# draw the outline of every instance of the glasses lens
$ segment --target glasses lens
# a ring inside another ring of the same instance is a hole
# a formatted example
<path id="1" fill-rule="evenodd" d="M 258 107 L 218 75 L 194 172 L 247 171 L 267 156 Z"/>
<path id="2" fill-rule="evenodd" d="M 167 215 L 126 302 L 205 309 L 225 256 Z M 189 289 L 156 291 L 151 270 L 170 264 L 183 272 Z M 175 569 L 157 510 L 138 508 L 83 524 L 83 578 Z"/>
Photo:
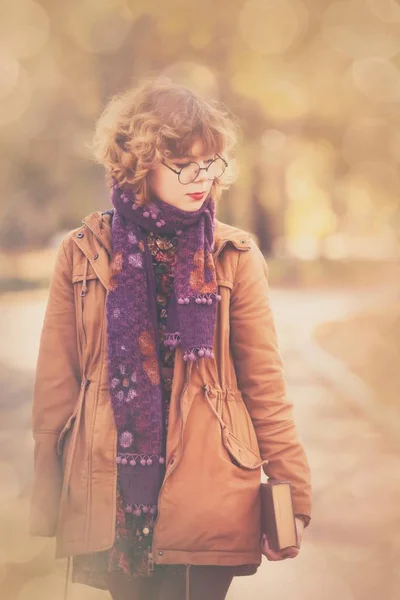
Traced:
<path id="1" fill-rule="evenodd" d="M 199 172 L 199 166 L 196 162 L 191 162 L 182 169 L 180 174 L 179 179 L 182 184 L 186 184 L 190 183 L 195 180 Z"/>
<path id="2" fill-rule="evenodd" d="M 209 179 L 218 179 L 224 173 L 226 166 L 224 162 L 221 158 L 218 158 L 212 162 L 209 167 L 207 171 L 208 173 Z"/>

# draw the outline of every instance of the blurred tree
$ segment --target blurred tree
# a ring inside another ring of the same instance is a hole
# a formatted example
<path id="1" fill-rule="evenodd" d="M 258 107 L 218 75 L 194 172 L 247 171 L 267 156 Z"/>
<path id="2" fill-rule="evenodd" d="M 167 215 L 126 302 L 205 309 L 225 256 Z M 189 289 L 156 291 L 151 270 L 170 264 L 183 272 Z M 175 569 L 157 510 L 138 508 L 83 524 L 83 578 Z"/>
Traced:
<path id="1" fill-rule="evenodd" d="M 387 6 L 369 3 L 360 14 L 355 1 L 333 4 L 327 0 L 288 0 L 265 3 L 258 0 L 233 0 L 228 4 L 205 0 L 199 8 L 180 0 L 163 3 L 158 0 L 73 0 L 67 3 L 57 0 L 15 0 L 2 18 L 2 90 L 0 94 L 1 163 L 0 168 L 4 191 L 0 198 L 0 235 L 3 248 L 21 244 L 32 247 L 45 243 L 58 228 L 78 226 L 83 215 L 109 206 L 108 194 L 101 169 L 94 165 L 87 147 L 96 120 L 109 97 L 148 75 L 164 74 L 195 87 L 207 95 L 217 96 L 239 117 L 244 131 L 237 154 L 241 160 L 241 179 L 220 207 L 220 218 L 245 227 L 287 235 L 286 211 L 302 196 L 293 187 L 287 196 L 286 173 L 302 148 L 297 139 L 323 139 L 334 151 L 335 159 L 313 156 L 312 172 L 316 185 L 312 188 L 329 196 L 339 229 L 365 228 L 359 211 L 347 210 L 368 187 L 378 231 L 398 230 L 399 184 L 394 175 L 400 161 L 400 144 L 396 90 L 400 88 L 400 25 Z M 265 130 L 275 130 L 285 136 L 287 152 L 277 167 L 263 166 L 260 186 L 252 167 Z M 379 118 L 387 128 L 371 128 L 364 120 Z M 271 244 L 266 238 L 262 243 L 267 251 Z M 14 236 L 10 231 L 10 218 L 14 224 Z"/>

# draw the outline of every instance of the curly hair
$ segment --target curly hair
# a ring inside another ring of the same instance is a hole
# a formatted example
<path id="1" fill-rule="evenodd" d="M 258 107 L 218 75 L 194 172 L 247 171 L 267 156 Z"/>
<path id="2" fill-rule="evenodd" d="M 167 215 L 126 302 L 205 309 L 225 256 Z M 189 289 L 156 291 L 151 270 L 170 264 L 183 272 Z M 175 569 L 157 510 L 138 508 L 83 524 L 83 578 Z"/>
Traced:
<path id="1" fill-rule="evenodd" d="M 92 148 L 96 161 L 105 167 L 107 183 L 111 187 L 115 181 L 121 186 L 130 187 L 135 193 L 140 204 L 150 201 L 150 193 L 147 176 L 150 170 L 158 166 L 163 159 L 179 158 L 188 154 L 196 141 L 201 141 L 204 154 L 218 153 L 230 157 L 236 144 L 239 127 L 237 118 L 233 116 L 223 104 L 215 100 L 206 100 L 192 90 L 165 77 L 158 77 L 154 79 L 146 79 L 138 86 L 130 89 L 112 98 L 97 122 Z M 220 179 L 214 181 L 211 190 L 211 195 L 217 202 L 223 189 L 227 189 L 237 176 L 232 163 Z"/>

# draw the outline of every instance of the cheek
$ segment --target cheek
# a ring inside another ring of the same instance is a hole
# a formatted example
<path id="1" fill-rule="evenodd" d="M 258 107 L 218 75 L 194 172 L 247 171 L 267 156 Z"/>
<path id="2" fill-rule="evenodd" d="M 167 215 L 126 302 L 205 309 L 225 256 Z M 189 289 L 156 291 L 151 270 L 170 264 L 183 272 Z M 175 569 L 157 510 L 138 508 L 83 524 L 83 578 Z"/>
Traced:
<path id="1" fill-rule="evenodd" d="M 176 198 L 177 194 L 184 193 L 183 186 L 179 182 L 177 175 L 171 172 L 167 172 L 161 171 L 156 170 L 152 175 L 149 181 L 150 187 L 153 193 L 157 195 L 161 200 L 167 201 L 171 198 Z"/>

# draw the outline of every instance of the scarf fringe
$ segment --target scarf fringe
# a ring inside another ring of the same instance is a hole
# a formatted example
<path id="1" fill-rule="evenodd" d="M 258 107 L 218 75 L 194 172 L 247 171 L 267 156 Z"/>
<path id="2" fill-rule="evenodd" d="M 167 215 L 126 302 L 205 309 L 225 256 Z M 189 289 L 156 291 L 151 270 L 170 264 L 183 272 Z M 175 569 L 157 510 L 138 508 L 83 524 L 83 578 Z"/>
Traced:
<path id="1" fill-rule="evenodd" d="M 196 361 L 202 358 L 215 358 L 213 350 L 211 347 L 197 347 L 193 348 L 190 348 L 184 352 L 183 357 L 183 361 Z"/>
<path id="2" fill-rule="evenodd" d="M 130 514 L 134 514 L 136 516 L 141 516 L 142 514 L 146 514 L 150 513 L 151 515 L 155 515 L 157 512 L 157 505 L 155 504 L 127 504 L 124 509 L 126 513 Z"/>
<path id="3" fill-rule="evenodd" d="M 221 295 L 215 292 L 216 293 L 208 293 L 194 296 L 184 297 L 179 297 L 177 300 L 178 304 L 182 305 L 183 304 L 189 304 L 190 302 L 198 304 L 205 304 L 209 305 L 213 304 L 213 299 L 221 302 Z"/>
<path id="4" fill-rule="evenodd" d="M 139 462 L 139 464 L 144 467 L 153 465 L 153 460 L 157 459 L 160 464 L 165 464 L 165 459 L 162 455 L 158 454 L 146 454 L 128 453 L 124 453 L 118 452 L 116 459 L 116 463 L 124 465 L 129 465 L 133 467 L 137 466 Z"/>
<path id="5" fill-rule="evenodd" d="M 208 346 L 204 346 L 200 347 L 192 347 L 186 350 L 183 355 L 183 361 L 193 361 L 198 360 L 201 358 L 215 358 L 214 352 L 212 347 Z M 174 332 L 172 333 L 167 333 L 164 340 L 164 345 L 173 348 L 177 347 L 181 341 L 181 337 L 179 332 Z"/>
<path id="6" fill-rule="evenodd" d="M 181 339 L 180 332 L 170 332 L 165 334 L 164 345 L 167 346 L 174 347 L 178 346 L 181 341 Z"/>

